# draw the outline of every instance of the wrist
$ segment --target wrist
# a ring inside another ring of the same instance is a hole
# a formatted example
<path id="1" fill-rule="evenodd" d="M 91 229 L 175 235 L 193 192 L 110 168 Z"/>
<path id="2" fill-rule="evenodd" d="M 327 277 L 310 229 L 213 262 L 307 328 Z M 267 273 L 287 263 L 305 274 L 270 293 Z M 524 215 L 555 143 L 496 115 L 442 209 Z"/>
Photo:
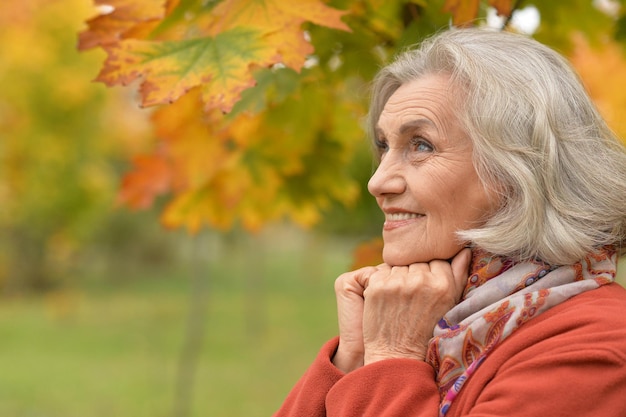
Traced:
<path id="1" fill-rule="evenodd" d="M 392 351 L 388 352 L 372 352 L 370 353 L 366 352 L 364 356 L 364 365 L 370 364 L 376 362 L 389 359 L 409 359 L 421 361 L 425 361 L 425 355 L 420 353 L 414 352 L 403 352 Z"/>
<path id="2" fill-rule="evenodd" d="M 364 365 L 364 357 L 362 352 L 352 352 L 342 349 L 341 342 L 338 348 L 335 353 L 331 359 L 332 364 L 346 374 L 359 368 Z"/>

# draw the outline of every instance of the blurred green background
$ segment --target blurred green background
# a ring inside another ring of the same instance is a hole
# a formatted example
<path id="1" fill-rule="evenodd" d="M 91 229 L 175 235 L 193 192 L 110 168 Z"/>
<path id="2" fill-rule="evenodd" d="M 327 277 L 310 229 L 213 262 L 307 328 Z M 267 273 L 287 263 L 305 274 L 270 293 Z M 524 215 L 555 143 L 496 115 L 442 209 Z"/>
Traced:
<path id="1" fill-rule="evenodd" d="M 178 398 L 180 356 L 184 348 L 190 304 L 203 298 L 207 310 L 195 312 L 207 318 L 194 333 L 203 339 L 195 375 L 190 416 L 267 416 L 277 409 L 291 387 L 306 368 L 323 342 L 335 334 L 336 325 L 333 286 L 334 278 L 349 267 L 352 241 L 316 233 L 305 233 L 286 227 L 277 227 L 258 236 L 203 234 L 194 238 L 164 234 L 152 218 L 152 235 L 166 255 L 140 253 L 118 254 L 119 260 L 97 270 L 85 267 L 72 285 L 40 294 L 2 298 L 0 311 L 0 416 L 171 416 Z M 203 279 L 207 286 L 201 289 L 192 284 L 194 277 Z M 141 239 L 135 243 L 139 247 L 150 241 Z"/>
<path id="2" fill-rule="evenodd" d="M 321 344 L 336 333 L 333 281 L 351 266 L 354 247 L 378 233 L 381 221 L 372 202 L 360 204 L 357 215 L 336 209 L 317 230 L 303 231 L 288 225 L 275 225 L 254 236 L 237 230 L 226 234 L 206 231 L 194 236 L 163 230 L 158 223 L 159 203 L 154 210 L 138 214 L 116 208 L 115 195 L 130 156 L 150 148 L 151 133 L 147 115 L 126 92 L 91 83 L 104 57 L 100 51 L 77 54 L 76 34 L 93 11 L 89 0 L 32 0 L 0 4 L 0 244 L 0 415 L 9 417 L 158 416 L 185 415 L 184 406 L 189 403 L 189 416 L 268 416 L 276 409 L 313 358 Z M 364 186 L 371 167 L 364 152 L 354 173 Z M 197 356 L 197 367 L 185 361 Z M 626 282 L 624 271 L 620 271 L 622 283 Z"/>

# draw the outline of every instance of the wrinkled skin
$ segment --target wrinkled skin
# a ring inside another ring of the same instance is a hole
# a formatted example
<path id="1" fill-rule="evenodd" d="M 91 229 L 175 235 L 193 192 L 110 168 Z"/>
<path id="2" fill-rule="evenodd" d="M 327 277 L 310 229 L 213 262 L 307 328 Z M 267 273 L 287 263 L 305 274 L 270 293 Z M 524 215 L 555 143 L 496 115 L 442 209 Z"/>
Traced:
<path id="1" fill-rule="evenodd" d="M 342 371 L 349 372 L 365 364 L 391 358 L 425 359 L 428 344 L 437 321 L 459 301 L 467 279 L 471 253 L 457 237 L 456 231 L 480 226 L 496 205 L 496 198 L 483 186 L 472 163 L 472 143 L 457 119 L 447 76 L 429 75 L 403 85 L 389 98 L 378 121 L 377 143 L 381 156 L 381 163 L 367 186 L 385 214 L 383 264 L 343 274 L 335 282 L 338 311 L 340 342 L 332 362 Z"/>

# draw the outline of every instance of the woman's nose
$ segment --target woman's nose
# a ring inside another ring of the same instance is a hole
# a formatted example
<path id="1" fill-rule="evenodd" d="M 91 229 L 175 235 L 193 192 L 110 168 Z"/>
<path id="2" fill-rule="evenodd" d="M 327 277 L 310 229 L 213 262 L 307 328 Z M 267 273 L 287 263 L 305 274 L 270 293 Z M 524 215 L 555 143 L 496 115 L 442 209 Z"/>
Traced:
<path id="1" fill-rule="evenodd" d="M 375 197 L 379 197 L 391 194 L 400 194 L 404 192 L 406 188 L 406 184 L 403 172 L 403 168 L 401 162 L 391 155 L 387 154 L 382 159 L 378 167 L 368 182 L 368 191 Z"/>

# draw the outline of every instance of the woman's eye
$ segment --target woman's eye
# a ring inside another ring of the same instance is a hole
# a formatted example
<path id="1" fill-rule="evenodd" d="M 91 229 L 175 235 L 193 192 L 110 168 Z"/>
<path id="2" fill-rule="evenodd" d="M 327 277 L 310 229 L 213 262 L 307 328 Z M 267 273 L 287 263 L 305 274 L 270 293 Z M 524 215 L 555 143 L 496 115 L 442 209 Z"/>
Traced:
<path id="1" fill-rule="evenodd" d="M 418 152 L 432 152 L 434 149 L 432 145 L 427 141 L 424 139 L 420 137 L 416 137 L 411 140 L 411 145 L 412 149 Z"/>
<path id="2" fill-rule="evenodd" d="M 377 150 L 379 154 L 383 154 L 387 151 L 389 147 L 387 142 L 383 139 L 376 138 L 374 142 Z"/>

